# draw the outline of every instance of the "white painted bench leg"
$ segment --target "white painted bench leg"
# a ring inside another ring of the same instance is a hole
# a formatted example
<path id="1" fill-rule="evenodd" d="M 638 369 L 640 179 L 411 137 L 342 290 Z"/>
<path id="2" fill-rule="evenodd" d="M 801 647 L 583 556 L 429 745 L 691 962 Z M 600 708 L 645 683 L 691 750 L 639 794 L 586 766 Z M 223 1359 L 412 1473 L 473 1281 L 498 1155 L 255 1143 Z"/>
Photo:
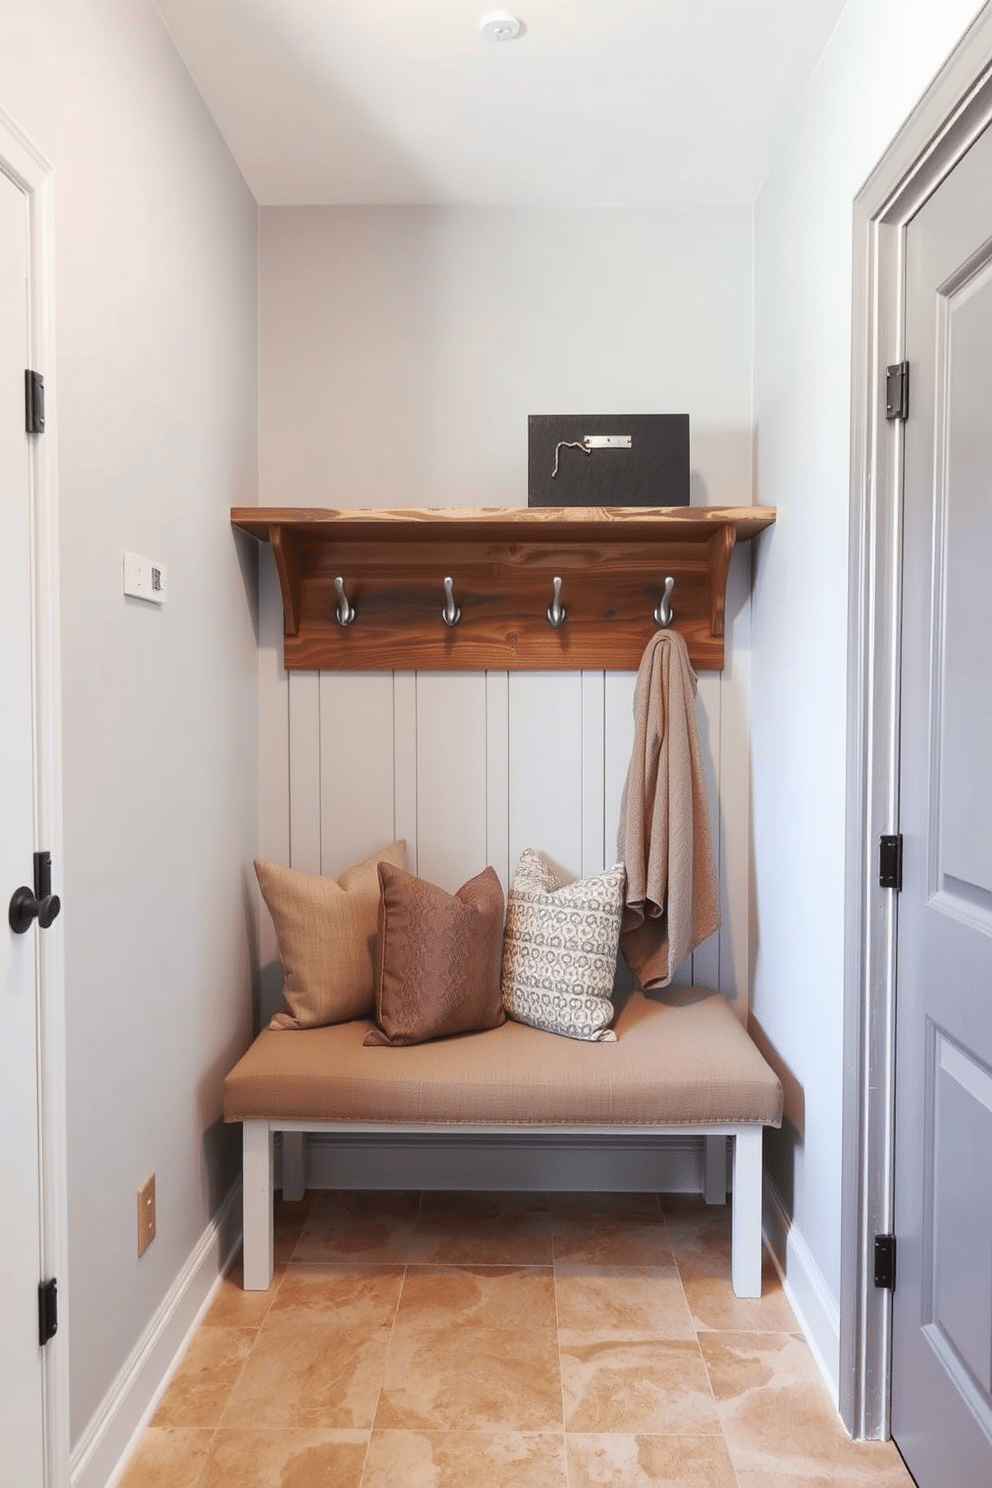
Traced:
<path id="1" fill-rule="evenodd" d="M 705 1159 L 704 1190 L 705 1202 L 709 1205 L 723 1205 L 726 1201 L 726 1137 L 713 1135 L 704 1137 Z"/>
<path id="2" fill-rule="evenodd" d="M 732 1206 L 732 1283 L 735 1294 L 742 1297 L 761 1297 L 762 1235 L 762 1150 L 763 1128 L 759 1125 L 737 1127 L 734 1139 L 733 1195 Z"/>
<path id="3" fill-rule="evenodd" d="M 282 1198 L 287 1201 L 300 1201 L 306 1192 L 305 1163 L 305 1133 L 301 1131 L 282 1131 L 281 1169 Z"/>
<path id="4" fill-rule="evenodd" d="M 243 1267 L 244 1289 L 264 1291 L 270 1286 L 273 1273 L 274 1229 L 273 1216 L 273 1138 L 267 1121 L 248 1121 L 243 1124 Z"/>

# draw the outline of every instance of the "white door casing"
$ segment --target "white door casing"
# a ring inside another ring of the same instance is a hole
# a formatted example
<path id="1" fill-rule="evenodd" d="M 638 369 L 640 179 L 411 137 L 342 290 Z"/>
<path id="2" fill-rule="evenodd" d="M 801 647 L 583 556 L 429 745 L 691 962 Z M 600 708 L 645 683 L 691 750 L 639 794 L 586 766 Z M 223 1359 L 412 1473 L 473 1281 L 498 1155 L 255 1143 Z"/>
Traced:
<path id="1" fill-rule="evenodd" d="M 898 1262 L 893 1308 L 892 1433 L 921 1487 L 982 1488 L 992 1480 L 992 778 L 992 657 L 988 642 L 988 588 L 992 562 L 992 391 L 987 358 L 992 340 L 992 126 L 945 178 L 908 227 L 906 242 L 906 348 L 912 381 L 904 451 L 902 658 L 900 749 L 900 828 L 904 841 L 904 878 L 898 913 L 895 1120 L 895 1226 Z"/>
<path id="2" fill-rule="evenodd" d="M 52 852 L 57 877 L 61 863 L 59 715 L 58 579 L 54 450 L 52 446 L 53 385 L 52 286 L 53 282 L 52 175 L 49 165 L 13 121 L 0 112 L 0 569 L 0 823 L 2 919 L 0 923 L 0 1160 L 5 1210 L 0 1240 L 3 1327 L 0 1331 L 0 1425 L 5 1477 L 25 1488 L 66 1488 L 69 1482 L 64 1025 L 61 922 L 42 934 L 35 923 L 26 934 L 15 935 L 8 924 L 8 902 L 19 885 L 33 886 L 33 853 L 41 848 Z M 29 365 L 46 375 L 48 434 L 28 436 L 25 429 L 24 372 Z M 38 1339 L 38 1285 L 52 1276 L 60 1283 L 59 1333 L 44 1350 Z"/>
<path id="3" fill-rule="evenodd" d="M 3 1326 L 0 1331 L 0 1438 L 12 1480 L 29 1488 L 43 1488 L 43 1393 L 36 1290 L 41 1271 L 40 1164 L 36 1044 L 37 964 L 35 932 L 15 936 L 5 922 L 0 937 L 0 1189 L 7 1198 L 5 1221 L 0 1227 L 0 1285 L 3 1289 Z M 28 355 L 27 314 L 28 217 L 23 191 L 0 173 L 0 523 L 4 535 L 0 548 L 0 791 L 0 879 L 4 904 L 20 882 L 29 881 L 34 841 L 34 786 L 32 706 L 31 545 L 29 453 L 23 414 L 23 371 Z"/>

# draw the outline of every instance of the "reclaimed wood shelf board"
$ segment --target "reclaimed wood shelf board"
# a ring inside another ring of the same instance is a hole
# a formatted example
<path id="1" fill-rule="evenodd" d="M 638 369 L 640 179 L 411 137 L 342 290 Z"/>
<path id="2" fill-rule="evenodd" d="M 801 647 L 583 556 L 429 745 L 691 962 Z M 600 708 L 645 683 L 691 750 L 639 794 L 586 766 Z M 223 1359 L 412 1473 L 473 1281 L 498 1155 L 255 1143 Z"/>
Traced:
<path id="1" fill-rule="evenodd" d="M 636 669 L 657 623 L 655 612 L 671 575 L 673 627 L 683 635 L 696 670 L 723 668 L 725 591 L 732 550 L 775 522 L 775 508 L 747 507 L 384 509 L 234 508 L 231 524 L 272 547 L 280 580 L 284 617 L 284 658 L 287 669 L 332 670 Z M 556 576 L 565 619 L 556 627 L 548 619 Z M 461 618 L 452 626 L 444 621 L 447 577 Z M 340 624 L 338 578 L 355 619 Z"/>

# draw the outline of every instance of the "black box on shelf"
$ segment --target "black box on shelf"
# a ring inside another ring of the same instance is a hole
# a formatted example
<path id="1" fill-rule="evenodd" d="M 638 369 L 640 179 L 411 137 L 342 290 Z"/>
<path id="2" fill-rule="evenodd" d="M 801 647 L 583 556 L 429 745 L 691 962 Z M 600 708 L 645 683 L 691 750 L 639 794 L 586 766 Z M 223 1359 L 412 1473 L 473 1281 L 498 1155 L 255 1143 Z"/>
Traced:
<path id="1" fill-rule="evenodd" d="M 642 415 L 530 415 L 528 419 L 528 506 L 681 506 L 689 504 L 689 416 L 676 414 Z"/>

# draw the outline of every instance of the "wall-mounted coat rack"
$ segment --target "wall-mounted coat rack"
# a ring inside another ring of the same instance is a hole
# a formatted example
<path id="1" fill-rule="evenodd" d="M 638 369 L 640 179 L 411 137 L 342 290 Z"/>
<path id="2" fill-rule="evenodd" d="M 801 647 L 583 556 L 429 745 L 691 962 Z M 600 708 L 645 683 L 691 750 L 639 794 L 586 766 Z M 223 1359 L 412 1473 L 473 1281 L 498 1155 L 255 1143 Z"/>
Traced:
<path id="1" fill-rule="evenodd" d="M 232 524 L 273 548 L 283 598 L 285 666 L 289 669 L 635 669 L 656 627 L 671 623 L 684 637 L 696 670 L 723 668 L 725 591 L 732 548 L 775 522 L 773 507 L 546 508 L 348 510 L 237 508 L 231 511 Z"/>

